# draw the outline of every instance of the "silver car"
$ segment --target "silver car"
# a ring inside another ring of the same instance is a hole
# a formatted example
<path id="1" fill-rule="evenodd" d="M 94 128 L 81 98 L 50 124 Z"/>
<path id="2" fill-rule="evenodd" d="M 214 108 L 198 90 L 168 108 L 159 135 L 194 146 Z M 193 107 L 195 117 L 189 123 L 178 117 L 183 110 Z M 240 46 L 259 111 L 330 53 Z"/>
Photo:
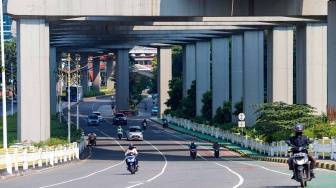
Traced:
<path id="1" fill-rule="evenodd" d="M 127 140 L 143 140 L 143 132 L 141 128 L 139 127 L 141 126 L 130 126 L 128 131 L 126 131 L 127 133 Z"/>

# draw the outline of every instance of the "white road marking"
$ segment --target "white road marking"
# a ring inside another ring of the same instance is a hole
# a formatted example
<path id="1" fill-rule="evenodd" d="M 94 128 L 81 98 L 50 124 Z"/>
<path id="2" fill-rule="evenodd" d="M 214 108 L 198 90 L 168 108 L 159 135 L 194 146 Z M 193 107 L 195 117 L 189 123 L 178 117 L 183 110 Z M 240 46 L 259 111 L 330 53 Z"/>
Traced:
<path id="1" fill-rule="evenodd" d="M 146 181 L 147 182 L 149 182 L 155 179 L 160 176 L 164 173 L 167 166 L 168 162 L 165 156 L 162 152 L 149 142 L 145 140 L 145 142 L 147 142 L 149 144 L 159 152 L 163 157 L 165 161 L 165 164 L 160 173 L 152 178 Z"/>
<path id="2" fill-rule="evenodd" d="M 130 188 L 138 186 L 143 184 L 144 183 L 140 183 L 136 184 L 125 188 Z"/>
<path id="3" fill-rule="evenodd" d="M 124 163 L 124 161 L 123 161 L 119 163 L 106 168 L 92 173 L 88 175 L 81 177 L 73 179 L 66 181 L 65 181 L 58 183 L 50 185 L 39 187 L 42 188 L 53 187 L 59 185 L 75 181 L 87 178 L 92 176 L 101 172 L 103 172 L 109 169 Z"/>
<path id="4" fill-rule="evenodd" d="M 220 164 L 215 162 L 215 164 L 216 164 L 225 168 L 237 176 L 238 176 L 239 180 L 239 183 L 232 188 L 236 188 L 242 185 L 244 181 L 243 177 L 239 174 L 235 172 L 226 166 Z"/>

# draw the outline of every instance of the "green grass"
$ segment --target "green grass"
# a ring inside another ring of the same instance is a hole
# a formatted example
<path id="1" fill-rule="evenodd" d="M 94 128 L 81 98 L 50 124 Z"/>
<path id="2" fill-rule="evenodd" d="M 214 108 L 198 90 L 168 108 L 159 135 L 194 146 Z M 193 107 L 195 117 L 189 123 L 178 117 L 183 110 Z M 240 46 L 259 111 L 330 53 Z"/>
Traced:
<path id="1" fill-rule="evenodd" d="M 69 142 L 67 141 L 68 135 L 68 128 L 60 123 L 59 123 L 58 119 L 55 115 L 51 115 L 51 138 L 45 141 L 41 141 L 36 143 L 32 143 L 36 146 L 42 146 L 47 145 L 52 146 L 50 145 L 66 144 Z M 17 113 L 14 114 L 7 117 L 7 140 L 8 146 L 9 146 L 17 142 L 18 142 L 17 135 Z M 75 124 L 71 124 L 71 143 L 77 141 L 81 136 L 82 129 L 77 130 Z M 3 146 L 3 122 L 1 117 L 0 122 L 0 148 L 4 147 Z"/>

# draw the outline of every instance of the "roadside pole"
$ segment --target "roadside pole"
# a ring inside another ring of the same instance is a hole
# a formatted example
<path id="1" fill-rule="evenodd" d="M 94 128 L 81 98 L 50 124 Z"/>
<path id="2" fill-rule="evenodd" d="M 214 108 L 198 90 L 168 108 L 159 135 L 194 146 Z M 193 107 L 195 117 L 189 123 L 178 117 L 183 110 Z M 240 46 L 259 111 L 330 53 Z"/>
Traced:
<path id="1" fill-rule="evenodd" d="M 244 113 L 240 113 L 238 116 L 238 118 L 240 121 L 238 123 L 238 127 L 241 127 L 242 131 L 242 137 L 243 135 L 243 130 L 245 126 L 245 120 L 244 122 L 245 117 Z"/>
<path id="2" fill-rule="evenodd" d="M 68 96 L 68 141 L 70 144 L 71 138 L 71 129 L 70 125 L 71 127 L 70 122 L 71 122 L 70 115 L 70 101 L 71 103 L 70 99 L 71 95 L 70 94 L 70 80 L 71 82 L 70 75 L 70 62 L 71 60 L 70 53 L 68 53 L 67 62 L 68 60 L 68 92 L 67 90 Z"/>
<path id="3" fill-rule="evenodd" d="M 2 0 L 0 1 L 0 6 L 1 30 L 1 57 L 2 64 L 1 62 L 2 68 L 2 100 L 3 118 L 3 148 L 7 149 L 7 125 L 6 100 L 6 89 L 5 70 L 5 62 L 4 43 L 4 37 L 3 18 L 3 5 Z"/>
<path id="4" fill-rule="evenodd" d="M 76 57 L 76 64 L 77 72 L 76 70 L 77 82 L 77 99 L 76 103 L 77 101 L 76 106 L 76 119 L 77 131 L 79 128 L 79 94 L 78 90 L 79 84 L 79 79 L 80 81 L 78 73 L 79 67 L 78 61 L 80 60 L 80 57 Z"/>

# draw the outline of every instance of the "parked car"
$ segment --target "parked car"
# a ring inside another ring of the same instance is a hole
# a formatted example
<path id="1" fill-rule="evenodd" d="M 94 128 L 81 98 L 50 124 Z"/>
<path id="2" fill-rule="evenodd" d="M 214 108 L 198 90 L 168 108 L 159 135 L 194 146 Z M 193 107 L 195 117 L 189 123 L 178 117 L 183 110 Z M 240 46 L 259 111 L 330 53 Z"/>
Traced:
<path id="1" fill-rule="evenodd" d="M 102 116 L 100 112 L 98 111 L 93 111 L 92 114 L 96 114 L 98 116 L 100 123 L 102 120 Z"/>
<path id="2" fill-rule="evenodd" d="M 156 116 L 158 112 L 158 107 L 155 106 L 151 111 L 151 116 Z"/>
<path id="3" fill-rule="evenodd" d="M 127 132 L 127 140 L 143 140 L 143 132 L 141 128 L 139 127 L 141 126 L 130 126 Z"/>
<path id="4" fill-rule="evenodd" d="M 113 118 L 113 124 L 118 124 L 122 123 L 123 125 L 127 125 L 127 116 L 126 118 L 125 114 L 121 113 L 116 113 L 116 114 Z"/>
<path id="5" fill-rule="evenodd" d="M 99 126 L 99 117 L 95 114 L 90 114 L 88 117 L 87 121 L 87 125 L 90 126 Z"/>

